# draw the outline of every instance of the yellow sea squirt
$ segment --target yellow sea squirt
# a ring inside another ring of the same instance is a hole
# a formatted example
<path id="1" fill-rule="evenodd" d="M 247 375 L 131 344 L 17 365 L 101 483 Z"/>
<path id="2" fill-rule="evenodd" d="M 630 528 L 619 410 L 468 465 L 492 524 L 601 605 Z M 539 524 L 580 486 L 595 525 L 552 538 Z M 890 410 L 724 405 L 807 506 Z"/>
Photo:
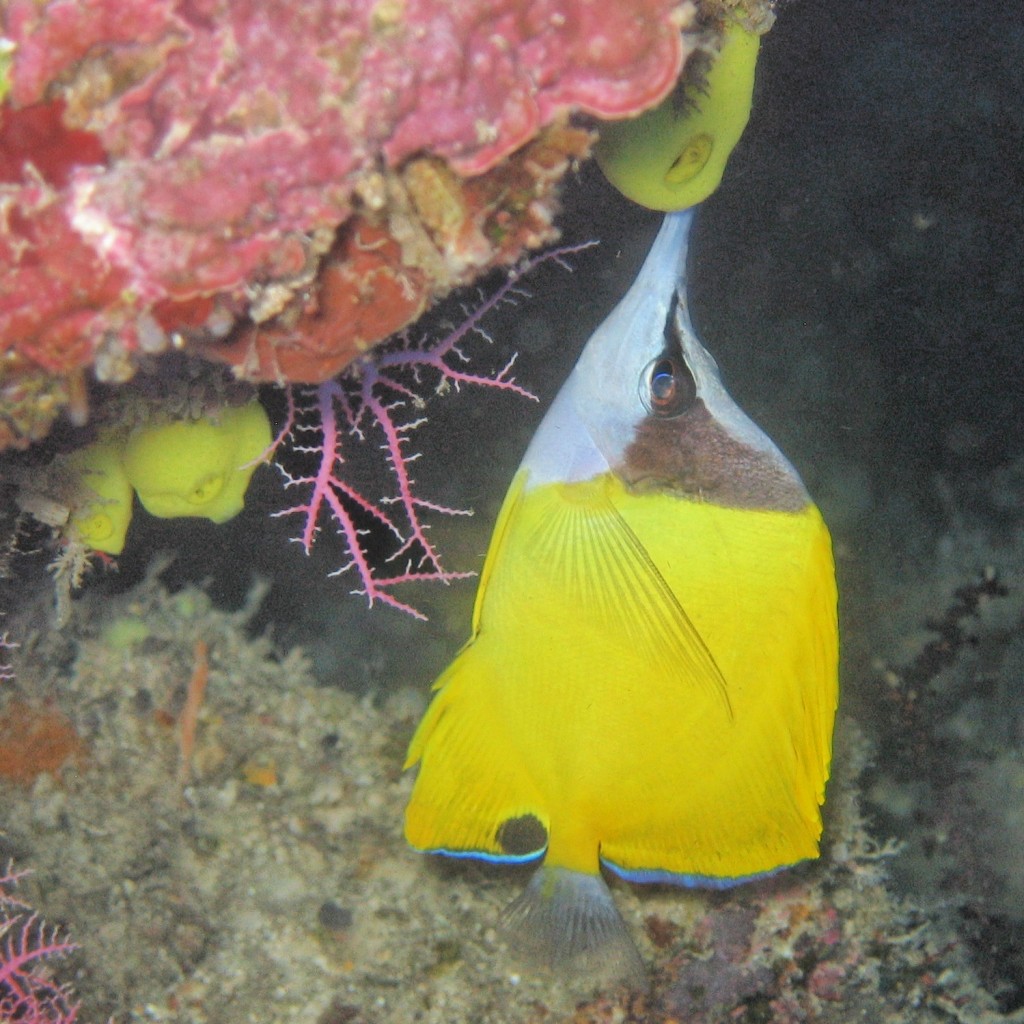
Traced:
<path id="1" fill-rule="evenodd" d="M 79 480 L 80 497 L 71 516 L 71 525 L 80 541 L 92 549 L 116 556 L 122 552 L 131 519 L 134 493 L 148 513 L 162 518 L 203 517 L 222 524 L 241 511 L 251 475 L 271 443 L 271 430 L 266 412 L 256 399 L 240 406 L 226 406 L 213 415 L 195 419 L 156 420 L 128 430 L 109 428 L 97 440 L 67 457 L 67 465 Z"/>
<path id="2" fill-rule="evenodd" d="M 734 23 L 723 30 L 721 46 L 707 75 L 705 89 L 687 87 L 683 96 L 673 94 L 656 107 L 634 118 L 603 124 L 594 154 L 607 179 L 629 198 L 649 208 L 666 211 L 687 209 L 701 202 L 719 187 L 729 156 L 742 135 L 750 116 L 760 36 Z"/>

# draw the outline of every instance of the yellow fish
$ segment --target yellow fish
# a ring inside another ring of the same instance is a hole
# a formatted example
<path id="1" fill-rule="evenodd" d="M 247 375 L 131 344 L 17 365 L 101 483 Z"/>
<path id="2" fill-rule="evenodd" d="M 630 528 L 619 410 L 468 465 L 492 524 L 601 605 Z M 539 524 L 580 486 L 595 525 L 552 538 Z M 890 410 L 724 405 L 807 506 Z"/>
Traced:
<path id="1" fill-rule="evenodd" d="M 524 936 L 555 962 L 583 955 L 607 970 L 636 972 L 641 962 L 600 872 L 603 867 L 626 880 L 724 888 L 817 856 L 838 689 L 837 596 L 829 533 L 793 466 L 725 392 L 714 361 L 696 337 L 687 311 L 684 272 L 691 211 L 668 214 L 635 284 L 590 340 L 527 450 L 501 511 L 482 572 L 469 641 L 435 685 L 436 694 L 411 743 L 406 766 L 420 765 L 404 824 L 408 841 L 419 850 L 498 862 L 541 861 L 541 868 L 507 914 Z"/>

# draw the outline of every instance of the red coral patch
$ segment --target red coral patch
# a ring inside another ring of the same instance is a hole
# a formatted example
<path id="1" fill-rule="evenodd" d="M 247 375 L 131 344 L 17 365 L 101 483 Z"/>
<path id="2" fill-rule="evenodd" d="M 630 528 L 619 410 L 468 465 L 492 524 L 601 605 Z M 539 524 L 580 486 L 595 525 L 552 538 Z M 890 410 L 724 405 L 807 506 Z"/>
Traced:
<path id="1" fill-rule="evenodd" d="M 65 127 L 62 119 L 65 108 L 64 102 L 59 100 L 50 103 L 38 104 L 19 110 L 0 108 L 0 182 L 18 183 L 28 180 L 26 165 L 31 165 L 48 184 L 58 189 L 67 186 L 71 171 L 77 166 L 100 165 L 106 163 L 106 153 L 98 137 L 94 133 Z"/>
<path id="2" fill-rule="evenodd" d="M 52 707 L 32 705 L 20 700 L 11 700 L 0 717 L 0 777 L 22 785 L 29 785 L 42 773 L 56 774 L 70 759 L 81 757 L 85 750 L 85 744 L 66 715 Z"/>
<path id="3" fill-rule="evenodd" d="M 399 329 L 420 314 L 426 305 L 428 289 L 424 273 L 403 265 L 400 245 L 384 230 L 356 218 L 345 232 L 344 238 L 321 271 L 315 293 L 302 315 L 290 326 L 251 325 L 229 344 L 213 350 L 216 357 L 234 365 L 239 373 L 249 379 L 319 382 L 330 378 L 377 341 Z"/>

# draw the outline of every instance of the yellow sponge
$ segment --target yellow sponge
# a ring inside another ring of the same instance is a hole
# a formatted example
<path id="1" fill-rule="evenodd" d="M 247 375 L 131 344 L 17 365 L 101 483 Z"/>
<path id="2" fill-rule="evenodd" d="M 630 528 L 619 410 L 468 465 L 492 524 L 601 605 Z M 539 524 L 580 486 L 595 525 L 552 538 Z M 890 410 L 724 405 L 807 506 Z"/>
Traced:
<path id="1" fill-rule="evenodd" d="M 112 555 L 122 552 L 132 513 L 133 492 L 121 462 L 121 446 L 119 441 L 107 438 L 98 441 L 67 456 L 66 465 L 78 478 L 80 497 L 70 515 L 70 526 L 76 538 L 88 547 Z"/>
<path id="2" fill-rule="evenodd" d="M 653 109 L 633 119 L 604 124 L 594 154 L 607 179 L 627 197 L 649 208 L 665 211 L 685 209 L 702 202 L 719 186 L 728 158 L 742 134 L 750 115 L 756 62 L 761 37 L 733 23 L 725 29 L 720 50 L 706 78 L 706 91 L 688 87 L 683 104 L 673 95 Z"/>
<path id="3" fill-rule="evenodd" d="M 261 405 L 254 401 L 245 406 L 224 408 L 212 419 L 183 420 L 146 426 L 129 437 L 123 450 L 123 464 L 128 481 L 134 488 L 142 505 L 150 514 L 160 517 L 205 517 L 216 523 L 223 523 L 241 511 L 249 481 L 261 454 L 268 448 L 271 438 L 269 421 Z"/>

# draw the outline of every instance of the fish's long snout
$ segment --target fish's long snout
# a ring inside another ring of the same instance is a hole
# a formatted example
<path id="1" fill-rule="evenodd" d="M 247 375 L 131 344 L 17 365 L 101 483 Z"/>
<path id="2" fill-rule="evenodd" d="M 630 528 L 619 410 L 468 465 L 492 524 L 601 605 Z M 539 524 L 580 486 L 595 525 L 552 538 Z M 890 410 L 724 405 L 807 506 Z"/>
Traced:
<path id="1" fill-rule="evenodd" d="M 662 351 L 666 323 L 674 307 L 685 308 L 685 271 L 693 210 L 667 214 L 633 285 L 588 341 L 574 369 L 533 437 L 522 464 L 529 473 L 529 487 L 555 481 L 568 482 L 590 479 L 619 464 L 639 422 L 646 414 L 637 388 L 645 367 Z"/>

